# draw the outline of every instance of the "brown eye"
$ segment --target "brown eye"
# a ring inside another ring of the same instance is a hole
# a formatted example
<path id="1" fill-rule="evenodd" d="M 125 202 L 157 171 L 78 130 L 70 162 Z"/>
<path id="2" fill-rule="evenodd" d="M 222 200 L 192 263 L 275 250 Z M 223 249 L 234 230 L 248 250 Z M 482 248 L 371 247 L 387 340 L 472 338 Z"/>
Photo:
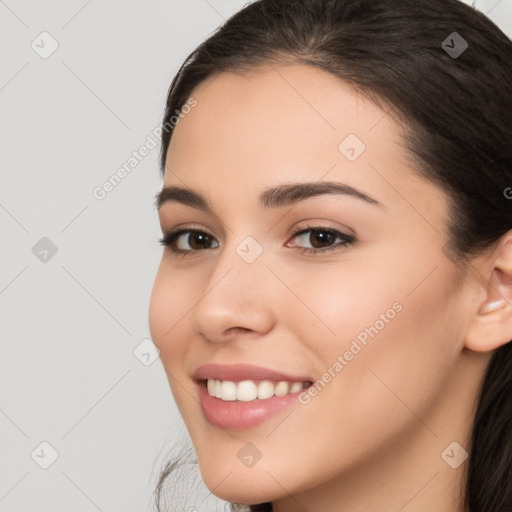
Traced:
<path id="1" fill-rule="evenodd" d="M 184 239 L 187 240 L 192 250 L 199 250 L 208 248 L 212 241 L 213 240 L 211 236 L 205 233 L 197 232 L 184 233 Z M 182 237 L 178 237 L 178 240 Z M 184 250 L 188 250 L 185 247 Z"/>
<path id="2" fill-rule="evenodd" d="M 304 252 L 309 252 L 313 253 L 323 252 L 347 246 L 355 242 L 355 238 L 339 231 L 318 226 L 314 228 L 309 228 L 297 231 L 292 236 L 292 240 L 299 241 L 291 245 L 286 245 L 300 249 Z"/>
<path id="3" fill-rule="evenodd" d="M 179 253 L 186 253 L 213 248 L 218 246 L 218 242 L 212 236 L 205 232 L 194 230 L 187 230 L 184 229 L 168 233 L 160 240 L 161 244 L 169 248 L 173 251 Z"/>
<path id="4" fill-rule="evenodd" d="M 336 238 L 335 234 L 329 231 L 311 230 L 309 236 L 309 240 L 311 244 L 314 248 L 321 248 L 327 245 L 328 246 L 334 243 Z"/>

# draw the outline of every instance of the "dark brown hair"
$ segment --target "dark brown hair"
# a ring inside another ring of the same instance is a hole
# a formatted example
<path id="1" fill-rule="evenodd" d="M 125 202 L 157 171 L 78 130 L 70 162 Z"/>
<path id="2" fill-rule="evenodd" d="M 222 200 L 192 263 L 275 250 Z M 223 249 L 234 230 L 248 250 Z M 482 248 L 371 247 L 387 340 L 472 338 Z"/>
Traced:
<path id="1" fill-rule="evenodd" d="M 404 127 L 406 148 L 413 159 L 417 173 L 442 188 L 451 200 L 448 254 L 462 265 L 494 244 L 512 227 L 512 202 L 505 192 L 512 186 L 512 44 L 509 38 L 481 12 L 456 0 L 256 0 L 235 14 L 188 56 L 171 83 L 167 100 L 161 151 L 161 172 L 164 173 L 166 157 L 174 126 L 170 122 L 202 81 L 224 71 L 243 73 L 258 65 L 298 62 L 320 68 L 344 81 L 378 105 L 391 105 L 390 113 Z M 512 512 L 512 342 L 495 350 L 489 365 L 475 412 L 465 485 L 461 490 L 461 504 L 472 512 Z M 163 468 L 155 493 L 158 511 L 164 482 L 177 466 L 174 460 Z M 449 50 L 455 46 L 453 37 L 468 44 L 459 56 Z M 272 510 L 271 503 L 252 505 L 252 510 Z"/>

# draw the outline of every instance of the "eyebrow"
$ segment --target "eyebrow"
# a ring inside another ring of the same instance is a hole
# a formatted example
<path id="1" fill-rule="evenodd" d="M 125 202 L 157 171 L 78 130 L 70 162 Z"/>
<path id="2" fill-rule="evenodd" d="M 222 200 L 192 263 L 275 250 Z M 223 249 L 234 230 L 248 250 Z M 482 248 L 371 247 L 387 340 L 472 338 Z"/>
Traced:
<path id="1" fill-rule="evenodd" d="M 284 184 L 276 186 L 265 190 L 259 195 L 259 206 L 265 209 L 282 207 L 292 205 L 309 198 L 316 196 L 327 194 L 340 194 L 357 198 L 373 205 L 383 206 L 380 202 L 361 191 L 349 185 L 337 182 L 321 181 L 317 182 Z M 159 193 L 155 195 L 155 206 L 159 209 L 164 204 L 170 202 L 174 202 L 190 206 L 213 215 L 213 209 L 208 200 L 196 191 L 186 188 L 175 186 L 169 186 L 163 188 Z"/>

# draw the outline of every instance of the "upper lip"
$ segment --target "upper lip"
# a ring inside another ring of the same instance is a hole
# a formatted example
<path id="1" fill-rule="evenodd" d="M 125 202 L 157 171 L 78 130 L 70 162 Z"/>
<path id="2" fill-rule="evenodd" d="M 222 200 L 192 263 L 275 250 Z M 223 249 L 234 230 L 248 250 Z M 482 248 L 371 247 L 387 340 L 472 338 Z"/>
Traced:
<path id="1" fill-rule="evenodd" d="M 227 364 L 211 363 L 200 366 L 193 372 L 193 378 L 200 380 L 213 379 L 227 381 L 258 380 L 289 381 L 287 382 L 302 382 L 313 381 L 310 377 L 305 376 L 291 375 L 286 374 L 263 367 L 247 364 Z"/>

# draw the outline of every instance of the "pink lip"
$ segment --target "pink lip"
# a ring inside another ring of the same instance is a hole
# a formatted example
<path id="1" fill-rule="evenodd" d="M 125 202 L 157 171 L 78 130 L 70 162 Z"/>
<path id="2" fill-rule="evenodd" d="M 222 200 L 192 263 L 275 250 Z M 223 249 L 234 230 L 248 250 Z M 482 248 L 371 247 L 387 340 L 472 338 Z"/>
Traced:
<path id="1" fill-rule="evenodd" d="M 279 381 L 298 382 L 313 381 L 312 377 L 293 375 L 289 375 L 262 367 L 246 364 L 238 364 L 234 365 L 218 364 L 211 363 L 201 366 L 194 371 L 193 378 L 199 380 L 211 379 L 222 380 L 227 380 L 237 382 L 244 380 L 266 380 Z"/>
<path id="2" fill-rule="evenodd" d="M 290 375 L 253 365 L 243 364 L 236 365 L 214 364 L 208 364 L 197 368 L 193 375 L 196 382 L 200 402 L 203 413 L 208 422 L 214 426 L 229 429 L 245 429 L 254 427 L 266 421 L 286 409 L 297 403 L 300 391 L 280 397 L 275 396 L 271 398 L 262 400 L 258 399 L 249 402 L 239 401 L 224 401 L 209 394 L 206 387 L 206 379 L 229 380 L 235 382 L 246 380 L 258 381 L 263 380 L 297 382 L 314 381 L 309 377 Z"/>
<path id="3" fill-rule="evenodd" d="M 271 398 L 262 400 L 257 399 L 251 402 L 235 401 L 224 401 L 209 394 L 204 381 L 198 381 L 196 384 L 198 387 L 199 398 L 203 414 L 209 423 L 214 426 L 226 429 L 245 429 L 254 427 L 262 423 L 298 402 L 298 396 L 301 391 L 280 397 L 275 396 Z"/>

